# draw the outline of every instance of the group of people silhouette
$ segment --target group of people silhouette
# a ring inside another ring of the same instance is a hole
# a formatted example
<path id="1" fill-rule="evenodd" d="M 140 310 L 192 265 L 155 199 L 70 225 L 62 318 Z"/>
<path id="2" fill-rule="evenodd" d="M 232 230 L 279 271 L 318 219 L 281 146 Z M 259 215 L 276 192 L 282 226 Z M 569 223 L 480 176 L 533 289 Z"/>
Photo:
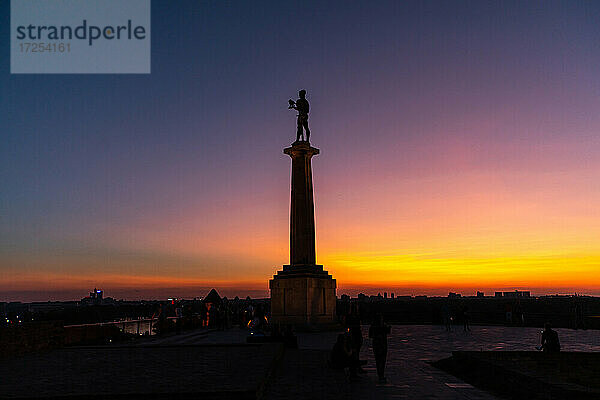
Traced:
<path id="1" fill-rule="evenodd" d="M 361 367 L 367 363 L 359 357 L 364 342 L 358 305 L 355 303 L 351 305 L 350 312 L 344 317 L 345 331 L 339 334 L 331 352 L 330 359 L 331 366 L 335 369 L 347 369 L 350 381 L 360 380 L 358 374 L 367 372 Z M 380 383 L 386 383 L 385 371 L 388 349 L 388 337 L 391 333 L 391 327 L 385 323 L 383 314 L 376 311 L 368 332 L 368 336 L 371 340 L 371 346 L 375 357 L 377 374 Z M 537 349 L 550 353 L 555 353 L 561 350 L 558 334 L 547 321 L 541 336 L 541 344 Z M 463 322 L 464 331 L 470 331 L 469 310 L 465 306 L 461 311 Z"/>
<path id="2" fill-rule="evenodd" d="M 341 369 L 348 368 L 351 381 L 358 380 L 358 373 L 363 373 L 367 372 L 361 367 L 367 362 L 359 359 L 361 348 L 363 344 L 363 336 L 360 317 L 356 304 L 353 304 L 350 313 L 346 316 L 345 321 L 346 329 L 345 333 L 339 334 L 331 353 L 331 364 L 334 368 Z M 391 327 L 385 324 L 382 313 L 377 313 L 373 319 L 372 323 L 369 329 L 369 337 L 372 341 L 372 346 L 376 362 L 377 373 L 380 383 L 386 383 L 385 368 L 388 346 L 387 337 L 391 332 Z"/>

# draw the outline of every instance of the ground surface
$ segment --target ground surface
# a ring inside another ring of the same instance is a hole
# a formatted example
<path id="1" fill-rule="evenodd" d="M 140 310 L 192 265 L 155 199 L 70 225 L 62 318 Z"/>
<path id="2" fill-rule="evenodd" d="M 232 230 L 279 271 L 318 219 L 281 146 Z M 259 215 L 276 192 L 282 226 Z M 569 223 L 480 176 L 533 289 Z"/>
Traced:
<path id="1" fill-rule="evenodd" d="M 126 394 L 159 392 L 170 393 L 184 393 L 217 392 L 225 389 L 254 390 L 275 364 L 275 372 L 265 391 L 265 399 L 297 398 L 309 399 L 496 399 L 494 395 L 473 387 L 454 377 L 431 366 L 428 362 L 451 356 L 452 350 L 534 350 L 540 339 L 540 329 L 509 327 L 473 327 L 471 332 L 464 333 L 461 328 L 449 333 L 439 326 L 394 326 L 389 341 L 388 363 L 386 373 L 390 383 L 383 385 L 376 385 L 375 364 L 369 340 L 365 339 L 361 357 L 367 360 L 366 373 L 359 382 L 349 383 L 342 372 L 329 370 L 326 365 L 327 356 L 337 336 L 335 332 L 298 335 L 299 349 L 286 351 L 282 359 L 273 365 L 277 350 L 271 347 L 235 346 L 244 342 L 247 332 L 239 329 L 209 332 L 200 330 L 177 335 L 147 338 L 134 345 L 119 345 L 90 348 L 70 348 L 3 361 L 0 365 L 0 398 L 36 397 L 112 393 Z M 600 351 L 600 331 L 578 331 L 557 329 L 564 351 Z M 219 344 L 234 344 L 234 346 L 214 346 Z M 364 326 L 365 338 L 368 327 Z"/>
<path id="2" fill-rule="evenodd" d="M 189 344 L 169 345 L 154 345 L 125 347 L 114 346 L 67 348 L 37 355 L 31 354 L 21 357 L 5 360 L 0 365 L 0 398 L 21 399 L 67 397 L 92 399 L 103 398 L 155 398 L 170 398 L 174 393 L 181 398 L 196 398 L 211 399 L 234 398 L 238 399 L 255 398 L 273 366 L 275 358 L 283 352 L 283 347 L 278 344 L 248 345 L 226 345 L 208 346 Z"/>
<path id="3" fill-rule="evenodd" d="M 504 393 L 508 396 L 520 398 L 551 400 L 600 398 L 600 352 L 574 352 L 564 351 L 553 353 L 534 351 L 454 351 L 452 357 L 443 359 L 433 364 L 439 368 L 479 386 Z"/>
<path id="4" fill-rule="evenodd" d="M 390 338 L 386 373 L 389 384 L 377 385 L 374 357 L 369 340 L 365 340 L 360 357 L 369 361 L 365 368 L 368 372 L 359 382 L 351 383 L 324 367 L 323 360 L 335 339 L 336 333 L 320 334 L 299 334 L 299 349 L 311 349 L 302 355 L 286 351 L 282 367 L 274 378 L 267 392 L 268 400 L 287 397 L 306 399 L 317 398 L 338 399 L 498 399 L 498 396 L 474 387 L 455 377 L 431 366 L 428 362 L 450 357 L 452 350 L 534 350 L 540 340 L 540 329 L 516 327 L 490 327 L 478 326 L 472 327 L 470 332 L 465 333 L 462 328 L 455 327 L 452 333 L 439 326 L 393 326 Z M 600 331 L 580 331 L 557 329 L 564 351 L 600 351 Z M 365 339 L 369 328 L 365 325 L 363 330 Z"/>

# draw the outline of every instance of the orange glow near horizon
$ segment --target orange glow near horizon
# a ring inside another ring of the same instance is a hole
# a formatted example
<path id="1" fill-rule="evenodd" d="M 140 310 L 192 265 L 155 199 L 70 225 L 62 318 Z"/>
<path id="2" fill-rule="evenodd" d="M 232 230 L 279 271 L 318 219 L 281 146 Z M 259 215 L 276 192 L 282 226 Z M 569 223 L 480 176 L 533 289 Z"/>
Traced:
<path id="1" fill-rule="evenodd" d="M 600 237 L 600 226 L 585 217 L 597 213 L 589 199 L 600 197 L 590 186 L 576 188 L 589 197 L 566 196 L 566 191 L 553 189 L 552 196 L 526 186 L 510 191 L 483 182 L 498 181 L 498 176 L 467 174 L 459 179 L 443 178 L 399 181 L 391 188 L 385 180 L 368 182 L 368 191 L 358 194 L 347 190 L 342 198 L 337 195 L 341 188 L 334 183 L 327 186 L 327 176 L 316 181 L 317 259 L 338 281 L 338 294 L 386 290 L 401 294 L 430 294 L 445 295 L 449 291 L 466 290 L 465 294 L 472 294 L 478 289 L 488 292 L 496 290 L 528 289 L 540 294 L 556 291 L 600 294 L 600 243 L 594 239 Z M 268 279 L 288 261 L 288 216 L 285 208 L 271 209 L 265 206 L 253 208 L 232 201 L 230 211 L 224 210 L 208 215 L 189 209 L 179 211 L 165 218 L 147 219 L 136 225 L 126 225 L 113 231 L 103 243 L 84 246 L 71 253 L 58 251 L 49 258 L 46 251 L 12 256 L 10 262 L 24 267 L 5 277 L 0 291 L 55 289 L 85 290 L 97 286 L 128 296 L 135 290 L 179 292 L 189 297 L 196 288 L 215 287 L 229 293 L 243 294 L 250 289 L 260 296 L 268 296 Z M 84 264 L 88 272 L 83 276 L 76 267 Z"/>

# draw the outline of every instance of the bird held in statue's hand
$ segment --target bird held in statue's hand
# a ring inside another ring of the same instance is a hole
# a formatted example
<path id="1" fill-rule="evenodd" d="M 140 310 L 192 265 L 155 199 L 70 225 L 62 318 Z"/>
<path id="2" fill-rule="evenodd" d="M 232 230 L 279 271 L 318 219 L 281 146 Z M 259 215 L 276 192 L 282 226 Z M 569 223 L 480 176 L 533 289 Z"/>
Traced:
<path id="1" fill-rule="evenodd" d="M 288 109 L 295 109 L 295 102 L 291 99 L 288 101 L 289 105 Z"/>

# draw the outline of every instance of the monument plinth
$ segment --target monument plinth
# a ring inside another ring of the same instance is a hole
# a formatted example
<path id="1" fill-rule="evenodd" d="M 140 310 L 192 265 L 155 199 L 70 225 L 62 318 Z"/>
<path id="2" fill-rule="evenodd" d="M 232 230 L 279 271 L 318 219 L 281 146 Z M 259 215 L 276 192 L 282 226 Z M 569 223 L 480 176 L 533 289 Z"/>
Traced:
<path id="1" fill-rule="evenodd" d="M 290 265 L 283 265 L 283 270 L 278 272 L 270 281 L 271 299 L 271 319 L 273 323 L 290 324 L 300 327 L 316 327 L 334 324 L 336 317 L 336 281 L 324 270 L 322 265 L 316 265 L 314 205 L 311 162 L 313 156 L 319 154 L 319 149 L 312 147 L 307 141 L 296 141 L 291 147 L 284 149 L 284 153 L 290 156 L 292 160 L 291 188 L 290 229 Z"/>

